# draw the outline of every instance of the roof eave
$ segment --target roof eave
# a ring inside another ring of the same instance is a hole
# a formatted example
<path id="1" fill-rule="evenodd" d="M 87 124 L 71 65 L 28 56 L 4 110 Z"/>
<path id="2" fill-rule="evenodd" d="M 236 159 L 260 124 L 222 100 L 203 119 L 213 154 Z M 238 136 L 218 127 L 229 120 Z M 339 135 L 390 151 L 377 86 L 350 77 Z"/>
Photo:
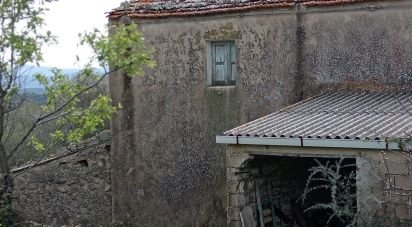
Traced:
<path id="1" fill-rule="evenodd" d="M 128 8 L 115 9 L 110 12 L 108 16 L 110 20 L 115 20 L 120 18 L 123 16 L 127 16 L 133 18 L 155 18 L 178 17 L 203 16 L 230 13 L 247 11 L 252 10 L 268 9 L 279 8 L 293 8 L 297 3 L 301 4 L 306 7 L 328 7 L 333 6 L 354 4 L 368 2 L 373 2 L 377 0 L 323 0 L 315 1 L 309 0 L 305 0 L 300 2 L 296 1 L 272 2 L 267 3 L 261 2 L 255 2 L 249 5 L 247 4 L 238 6 L 234 5 L 232 7 L 196 8 L 191 9 L 182 7 L 183 8 L 169 9 L 155 9 L 157 10 L 149 9 L 144 9 L 136 10 L 137 6 L 132 6 Z M 143 3 L 146 5 L 151 3 Z"/>
<path id="2" fill-rule="evenodd" d="M 254 137 L 244 136 L 233 136 L 218 135 L 216 138 L 216 143 L 221 144 L 232 144 L 247 145 L 280 146 L 303 147 L 311 147 L 334 148 L 364 149 L 384 150 L 389 149 L 394 150 L 398 150 L 399 146 L 397 142 L 390 142 L 379 140 L 374 141 L 366 140 L 339 139 L 317 139 L 295 138 Z"/>
<path id="3" fill-rule="evenodd" d="M 179 10 L 147 11 L 123 10 L 113 11 L 109 13 L 108 18 L 112 20 L 118 19 L 124 16 L 127 16 L 131 18 L 140 19 L 145 19 L 175 17 L 186 17 L 207 16 L 223 14 L 239 13 L 252 10 L 259 10 L 276 8 L 280 9 L 285 8 L 292 8 L 294 5 L 294 3 L 277 3 L 275 4 L 259 5 L 255 6 L 241 7 L 225 8 L 221 8 L 202 10 L 191 10 L 183 11 Z"/>

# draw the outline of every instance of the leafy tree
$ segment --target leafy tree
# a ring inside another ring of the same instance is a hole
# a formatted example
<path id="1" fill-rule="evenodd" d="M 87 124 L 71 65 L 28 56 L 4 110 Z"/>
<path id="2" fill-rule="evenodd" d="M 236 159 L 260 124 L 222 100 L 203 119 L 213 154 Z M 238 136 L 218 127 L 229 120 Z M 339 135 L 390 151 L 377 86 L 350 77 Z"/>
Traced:
<path id="1" fill-rule="evenodd" d="M 80 101 L 81 95 L 90 91 L 114 71 L 121 70 L 124 75 L 141 75 L 143 65 L 153 66 L 154 62 L 150 58 L 150 52 L 143 42 L 135 24 L 119 25 L 109 28 L 111 35 L 109 36 L 97 30 L 79 35 L 81 45 L 86 45 L 92 48 L 94 55 L 80 72 L 76 80 L 72 79 L 65 75 L 58 69 L 54 69 L 52 78 L 41 74 L 35 76 L 36 80 L 46 89 L 47 101 L 39 111 L 35 111 L 29 124 L 23 132 L 15 129 L 8 119 L 22 108 L 25 101 L 24 97 L 20 99 L 23 82 L 27 79 L 27 72 L 22 71 L 23 66 L 29 63 L 39 63 L 42 59 L 42 47 L 56 41 L 49 31 L 42 32 L 41 28 L 44 23 L 42 16 L 47 9 L 47 4 L 55 0 L 0 0 L 0 138 L 0 198 L 2 202 L 10 203 L 10 194 L 13 188 L 13 177 L 10 171 L 10 161 L 22 147 L 30 143 L 37 151 L 46 151 L 52 145 L 62 141 L 73 142 L 78 142 L 83 138 L 96 130 L 104 124 L 105 120 L 109 119 L 118 107 L 112 105 L 110 99 L 105 95 L 100 95 L 92 100 L 86 105 Z M 36 135 L 36 130 L 53 122 L 56 126 L 49 136 L 49 141 L 45 141 Z M 97 62 L 103 70 L 103 75 L 96 77 L 92 64 Z M 14 141 L 7 140 L 11 137 L 15 138 Z M 11 136 L 18 131 L 15 137 Z M 80 83 L 87 80 L 87 83 Z"/>

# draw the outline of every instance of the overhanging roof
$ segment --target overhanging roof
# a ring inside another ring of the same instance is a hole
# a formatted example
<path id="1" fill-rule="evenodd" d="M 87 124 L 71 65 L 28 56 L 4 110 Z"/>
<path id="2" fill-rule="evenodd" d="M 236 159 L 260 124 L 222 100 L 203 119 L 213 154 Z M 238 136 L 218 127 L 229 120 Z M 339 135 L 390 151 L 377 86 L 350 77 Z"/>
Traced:
<path id="1" fill-rule="evenodd" d="M 225 132 L 217 137 L 217 143 L 292 146 L 364 148 L 373 149 L 397 148 L 396 139 L 412 137 L 412 92 L 404 93 L 364 93 L 330 93 L 311 98 L 290 106 L 258 119 Z"/>
<path id="2" fill-rule="evenodd" d="M 114 19 L 124 16 L 127 16 L 135 18 L 152 18 L 163 17 L 207 15 L 214 14 L 235 12 L 256 9 L 281 8 L 293 7 L 295 4 L 299 3 L 305 6 L 327 6 L 347 4 L 362 2 L 369 2 L 380 1 L 378 0 L 135 0 L 123 2 L 120 7 L 113 10 L 109 13 L 109 18 Z"/>

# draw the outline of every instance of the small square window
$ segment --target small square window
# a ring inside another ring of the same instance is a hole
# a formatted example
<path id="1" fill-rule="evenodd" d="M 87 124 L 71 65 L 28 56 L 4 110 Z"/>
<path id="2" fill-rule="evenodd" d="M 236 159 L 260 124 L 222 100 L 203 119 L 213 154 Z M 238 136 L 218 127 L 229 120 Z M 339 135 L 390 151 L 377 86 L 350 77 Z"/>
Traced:
<path id="1" fill-rule="evenodd" d="M 217 42 L 211 42 L 211 84 L 209 85 L 216 86 L 225 86 L 236 85 L 236 52 L 235 43 L 232 41 L 221 41 Z"/>

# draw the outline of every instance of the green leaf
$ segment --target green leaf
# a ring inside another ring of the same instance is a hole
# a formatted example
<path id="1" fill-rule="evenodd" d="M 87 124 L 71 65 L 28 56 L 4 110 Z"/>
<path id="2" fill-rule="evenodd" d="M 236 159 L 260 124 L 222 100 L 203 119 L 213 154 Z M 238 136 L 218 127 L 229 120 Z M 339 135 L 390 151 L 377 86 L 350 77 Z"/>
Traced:
<path id="1" fill-rule="evenodd" d="M 31 138 L 31 143 L 35 150 L 39 152 L 43 152 L 45 149 L 45 145 L 39 141 L 37 137 L 33 136 Z"/>

